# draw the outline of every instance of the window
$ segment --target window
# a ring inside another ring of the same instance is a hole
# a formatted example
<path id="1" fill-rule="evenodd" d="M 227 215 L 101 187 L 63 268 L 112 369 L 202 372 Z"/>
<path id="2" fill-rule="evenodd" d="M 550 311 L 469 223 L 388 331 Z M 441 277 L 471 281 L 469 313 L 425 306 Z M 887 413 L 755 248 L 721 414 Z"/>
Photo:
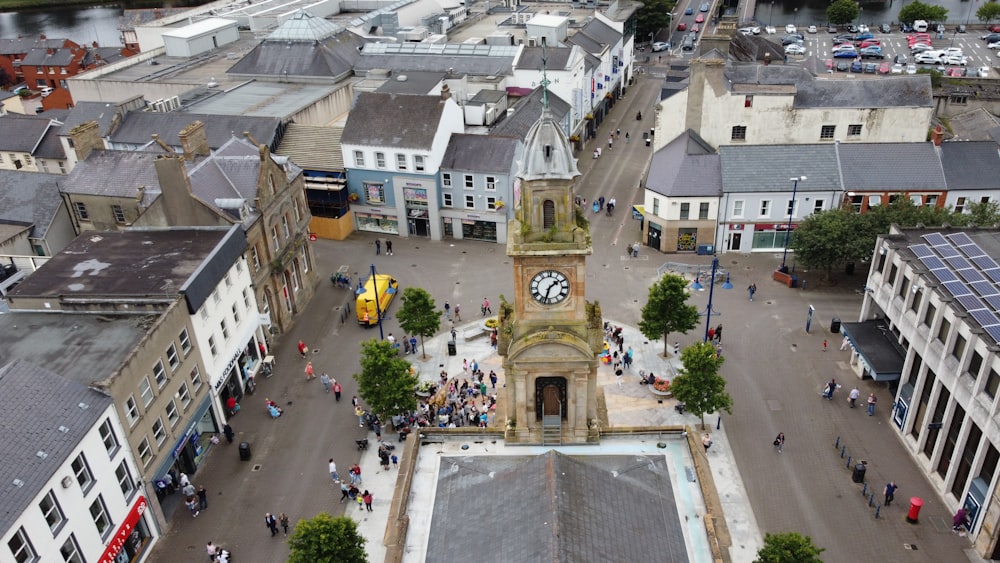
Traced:
<path id="1" fill-rule="evenodd" d="M 179 359 L 175 345 L 171 344 L 168 348 L 166 352 L 167 358 L 172 371 L 176 370 L 179 365 Z"/>
<path id="2" fill-rule="evenodd" d="M 271 227 L 271 235 L 273 248 L 276 252 L 280 247 L 280 241 L 277 227 L 276 225 Z"/>
<path id="3" fill-rule="evenodd" d="M 85 204 L 81 202 L 74 202 L 74 206 L 76 213 L 78 219 L 82 221 L 89 221 L 89 213 L 87 209 Z M 21 168 L 18 165 L 17 168 Z"/>
<path id="4" fill-rule="evenodd" d="M 244 307 L 249 311 L 251 308 L 251 303 L 252 301 L 250 296 L 250 292 L 249 288 L 244 288 L 243 293 L 243 299 Z"/>
<path id="5" fill-rule="evenodd" d="M 953 94 L 949 96 L 949 101 L 954 104 L 964 105 L 967 104 L 967 100 L 968 96 L 964 94 Z"/>
<path id="6" fill-rule="evenodd" d="M 421 172 L 425 171 L 425 160 L 424 156 L 420 155 L 414 155 L 413 160 L 414 158 L 414 167 L 415 171 Z"/>
<path id="7" fill-rule="evenodd" d="M 679 220 L 688 220 L 690 215 L 690 203 L 681 203 L 680 205 Z"/>
<path id="8" fill-rule="evenodd" d="M 140 443 L 138 447 L 138 451 L 140 460 L 144 467 L 148 466 L 152 458 L 152 453 L 148 438 L 144 437 Z"/>
<path id="9" fill-rule="evenodd" d="M 941 325 L 937 334 L 937 339 L 943 343 L 946 343 L 950 332 L 951 324 L 948 320 L 943 318 Z"/>
<path id="10" fill-rule="evenodd" d="M 862 131 L 862 124 L 852 124 L 848 126 L 848 134 L 847 132 L 848 137 L 853 137 L 860 136 Z"/>
<path id="11" fill-rule="evenodd" d="M 126 418 L 131 426 L 134 426 L 139 417 L 139 414 L 136 402 L 133 396 L 130 396 L 126 401 L 124 405 L 124 411 Z"/>
<path id="12" fill-rule="evenodd" d="M 375 152 L 375 159 L 376 167 L 380 169 L 384 169 L 386 167 L 385 154 L 382 152 Z"/>
<path id="13" fill-rule="evenodd" d="M 8 547 L 13 556 L 16 563 L 24 563 L 37 560 L 37 554 L 31 544 L 23 527 L 20 527 L 14 535 L 8 542 Z"/>
<path id="14" fill-rule="evenodd" d="M 768 200 L 761 201 L 760 209 L 759 213 L 760 217 L 768 217 L 770 209 L 770 201 Z"/>
<path id="15" fill-rule="evenodd" d="M 300 290 L 298 265 L 297 261 L 292 263 L 291 272 L 292 286 L 294 293 Z"/>
<path id="16" fill-rule="evenodd" d="M 293 209 L 295 222 L 297 225 L 300 221 L 301 223 L 302 215 L 301 201 L 298 198 L 293 198 Z M 242 271 L 241 266 L 239 262 L 237 262 L 237 267 L 238 271 Z"/>
<path id="17" fill-rule="evenodd" d="M 213 301 L 215 304 L 219 304 L 221 302 L 221 298 L 218 289 L 215 289 L 211 294 Z"/>
<path id="18" fill-rule="evenodd" d="M 981 370 L 983 363 L 983 357 L 979 352 L 974 350 L 972 356 L 970 360 L 970 364 L 967 371 L 974 379 L 977 378 Z"/>
<path id="19" fill-rule="evenodd" d="M 710 204 L 708 202 L 704 202 L 699 204 L 699 219 L 704 220 L 708 219 L 709 213 Z"/>
<path id="20" fill-rule="evenodd" d="M 287 214 L 283 214 L 281 218 L 282 233 L 283 233 L 285 239 L 290 238 L 291 234 L 289 226 L 288 218 Z"/>
<path id="21" fill-rule="evenodd" d="M 998 390 L 1000 387 L 1000 375 L 991 367 L 984 390 L 984 392 L 989 396 L 991 400 L 995 398 Z"/>
<path id="22" fill-rule="evenodd" d="M 821 128 L 820 139 L 832 139 L 834 138 L 836 126 L 834 125 L 822 125 Z"/>
<path id="23" fill-rule="evenodd" d="M 127 461 L 123 460 L 116 469 L 116 477 L 124 497 L 128 499 L 135 489 L 135 485 L 128 466 Z"/>
<path id="24" fill-rule="evenodd" d="M 186 355 L 190 352 L 191 348 L 191 343 L 189 337 L 188 330 L 184 329 L 179 333 L 179 338 L 182 351 Z"/>
<path id="25" fill-rule="evenodd" d="M 225 318 L 220 321 L 220 329 L 224 340 L 228 340 L 229 336 L 228 324 Z"/>
<path id="26" fill-rule="evenodd" d="M 194 392 L 197 393 L 200 389 L 203 384 L 203 381 L 201 377 L 199 368 L 196 364 L 191 371 L 190 376 Z"/>
<path id="27" fill-rule="evenodd" d="M 82 452 L 74 460 L 71 465 L 73 471 L 77 481 L 81 488 L 86 492 L 93 483 L 93 478 L 92 473 L 86 460 L 85 456 Z"/>
<path id="28" fill-rule="evenodd" d="M 939 197 L 938 195 L 927 195 L 925 198 L 925 205 L 932 206 L 936 206 L 938 201 Z"/>
<path id="29" fill-rule="evenodd" d="M 191 402 L 191 397 L 186 383 L 182 383 L 180 387 L 177 392 L 177 396 L 181 403 L 182 409 L 186 409 Z"/>
<path id="30" fill-rule="evenodd" d="M 119 446 L 117 438 L 111 425 L 110 419 L 106 419 L 100 426 L 99 430 L 102 440 L 109 455 L 109 457 L 114 455 Z"/>
<path id="31" fill-rule="evenodd" d="M 916 313 L 919 311 L 920 305 L 922 301 L 923 292 L 918 289 L 914 294 L 914 296 L 911 302 L 910 309 Z"/>
<path id="32" fill-rule="evenodd" d="M 379 183 L 364 182 L 363 185 L 365 192 L 366 202 L 370 204 L 380 204 L 385 202 L 384 188 L 383 184 Z"/>
<path id="33" fill-rule="evenodd" d="M 254 267 L 254 271 L 259 271 L 261 267 L 261 263 L 260 259 L 259 252 L 255 244 L 251 249 L 251 259 Z"/>
<path id="34" fill-rule="evenodd" d="M 747 95 L 745 96 L 744 107 L 747 108 L 752 108 L 753 106 L 753 96 L 751 95 Z"/>
<path id="35" fill-rule="evenodd" d="M 210 351 L 213 357 L 217 355 L 218 351 L 214 336 L 214 335 L 209 337 L 208 342 L 210 349 Z"/>
<path id="36" fill-rule="evenodd" d="M 745 200 L 734 200 L 733 205 L 733 217 L 743 217 L 744 212 Z"/>
<path id="37" fill-rule="evenodd" d="M 74 535 L 70 533 L 70 535 L 60 548 L 60 553 L 65 563 L 85 563 L 80 551 Z M 62 72 L 66 72 L 64 68 Z"/>
<path id="38" fill-rule="evenodd" d="M 794 217 L 794 215 L 796 200 L 790 199 L 787 204 L 786 211 L 785 215 L 792 217 Z"/>
<path id="39" fill-rule="evenodd" d="M 303 273 L 307 273 L 310 269 L 310 262 L 309 258 L 308 253 L 304 247 L 300 252 L 300 261 L 299 261 L 303 271 Z"/>
<path id="40" fill-rule="evenodd" d="M 496 210 L 496 204 L 497 198 L 488 196 L 486 199 L 487 203 L 486 205 L 488 210 Z"/>
<path id="41" fill-rule="evenodd" d="M 163 441 L 165 440 L 166 436 L 165 428 L 162 422 L 162 419 L 158 417 L 152 426 L 152 430 L 155 441 L 158 446 L 162 445 Z"/>
<path id="42" fill-rule="evenodd" d="M 144 377 L 139 384 L 140 398 L 141 396 L 144 406 L 144 407 L 148 407 L 154 398 L 151 387 L 148 377 Z"/>
<path id="43" fill-rule="evenodd" d="M 468 190 L 474 189 L 474 179 L 472 175 L 465 174 L 464 177 L 464 188 Z"/>
<path id="44" fill-rule="evenodd" d="M 240 317 L 238 305 L 237 303 L 234 303 L 231 308 L 233 314 L 234 322 L 235 325 L 239 325 L 241 319 Z"/>
<path id="45" fill-rule="evenodd" d="M 111 207 L 114 218 L 117 224 L 126 224 L 125 214 L 123 209 L 121 205 L 112 205 Z"/>
<path id="46" fill-rule="evenodd" d="M 909 289 L 909 285 L 910 281 L 909 278 L 904 276 L 902 281 L 897 292 L 898 296 L 902 298 L 904 302 L 907 297 L 907 292 Z"/>
<path id="47" fill-rule="evenodd" d="M 354 151 L 354 161 L 356 167 L 364 167 L 365 165 L 364 155 L 362 151 Z"/>
<path id="48" fill-rule="evenodd" d="M 898 268 L 896 264 L 892 264 L 887 281 L 887 285 L 894 286 L 895 282 L 898 272 Z"/>
<path id="49" fill-rule="evenodd" d="M 59 506 L 53 491 L 51 489 L 43 498 L 39 504 L 39 508 L 51 531 L 55 533 L 65 519 L 64 515 Z"/>
<path id="50" fill-rule="evenodd" d="M 231 278 L 231 274 L 230 272 L 226 272 L 224 279 L 225 285 L 228 287 L 232 287 L 233 283 Z"/>
<path id="51" fill-rule="evenodd" d="M 492 176 L 485 176 L 486 191 L 496 191 L 496 177 Z"/>
<path id="52" fill-rule="evenodd" d="M 162 360 L 158 360 L 155 365 L 153 369 L 154 379 L 156 382 L 158 388 L 162 388 L 167 381 L 165 369 Z"/>
<path id="53" fill-rule="evenodd" d="M 167 404 L 165 408 L 165 412 L 169 423 L 172 428 L 176 424 L 179 419 L 179 415 L 177 409 L 175 401 L 172 398 Z"/>
<path id="54" fill-rule="evenodd" d="M 936 308 L 934 305 L 929 303 L 927 310 L 924 315 L 923 324 L 928 327 L 932 326 L 936 312 Z"/>
<path id="55" fill-rule="evenodd" d="M 732 126 L 731 140 L 739 140 L 741 141 L 746 140 L 746 136 L 747 128 L 746 126 Z"/>
<path id="56" fill-rule="evenodd" d="M 405 154 L 396 153 L 396 158 L 397 170 L 403 171 L 407 170 L 407 159 Z"/>
<path id="57" fill-rule="evenodd" d="M 654 197 L 652 200 L 653 206 L 653 215 L 655 216 L 659 216 L 660 206 L 660 201 L 659 199 Z"/>
<path id="58" fill-rule="evenodd" d="M 959 197 L 956 201 L 954 208 L 955 213 L 962 213 L 966 204 L 966 197 Z"/>
<path id="59" fill-rule="evenodd" d="M 442 207 L 453 207 L 453 198 L 452 194 L 447 192 L 442 192 Z"/>
<path id="60" fill-rule="evenodd" d="M 99 494 L 97 498 L 90 506 L 90 513 L 99 533 L 102 537 L 111 532 L 112 523 L 107 514 L 107 510 L 102 497 Z"/>
<path id="61" fill-rule="evenodd" d="M 442 173 L 442 186 L 448 188 L 452 187 L 452 183 L 451 174 L 449 173 Z"/>
<path id="62" fill-rule="evenodd" d="M 466 195 L 465 198 L 465 207 L 468 209 L 475 209 L 475 197 L 472 195 Z"/>
<path id="63" fill-rule="evenodd" d="M 953 346 L 951 354 L 954 358 L 960 362 L 962 361 L 963 354 L 964 354 L 967 341 L 960 333 L 956 338 L 956 340 Z"/>
<path id="64" fill-rule="evenodd" d="M 990 202 L 990 198 L 989 196 L 988 196 L 981 197 L 980 202 L 980 203 L 985 204 L 989 203 Z"/>

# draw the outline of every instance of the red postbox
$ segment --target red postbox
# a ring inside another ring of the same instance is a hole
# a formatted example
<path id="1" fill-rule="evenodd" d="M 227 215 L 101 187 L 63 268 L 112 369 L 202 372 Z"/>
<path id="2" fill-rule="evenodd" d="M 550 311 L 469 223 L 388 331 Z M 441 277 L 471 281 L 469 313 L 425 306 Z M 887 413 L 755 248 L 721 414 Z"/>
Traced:
<path id="1" fill-rule="evenodd" d="M 911 497 L 910 502 L 910 506 L 906 521 L 912 524 L 918 523 L 920 511 L 923 505 L 923 500 L 918 497 Z"/>

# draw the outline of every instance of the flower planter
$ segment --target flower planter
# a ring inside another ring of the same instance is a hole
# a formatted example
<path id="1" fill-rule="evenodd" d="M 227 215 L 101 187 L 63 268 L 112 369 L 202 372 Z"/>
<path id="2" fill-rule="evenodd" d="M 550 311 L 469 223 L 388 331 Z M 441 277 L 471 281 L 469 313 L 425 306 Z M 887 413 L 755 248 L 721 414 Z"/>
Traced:
<path id="1" fill-rule="evenodd" d="M 656 389 L 651 385 L 646 385 L 649 392 L 655 396 L 668 398 L 672 397 L 672 391 L 661 391 Z"/>
<path id="2" fill-rule="evenodd" d="M 415 391 L 415 395 L 418 397 L 423 398 L 425 399 L 430 397 L 431 393 L 430 392 L 420 391 Z"/>

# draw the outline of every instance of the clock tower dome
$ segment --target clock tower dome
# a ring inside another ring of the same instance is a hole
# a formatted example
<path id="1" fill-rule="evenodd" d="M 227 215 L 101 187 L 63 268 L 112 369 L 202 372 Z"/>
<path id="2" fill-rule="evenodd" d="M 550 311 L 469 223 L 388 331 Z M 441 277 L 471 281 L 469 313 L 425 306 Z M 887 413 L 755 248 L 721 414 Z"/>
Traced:
<path id="1" fill-rule="evenodd" d="M 601 350 L 602 324 L 599 306 L 585 301 L 586 258 L 592 251 L 588 224 L 575 204 L 573 183 L 580 174 L 565 133 L 552 117 L 547 100 L 547 80 L 543 78 L 543 105 L 541 117 L 528 132 L 517 180 L 520 194 L 515 194 L 515 213 L 508 230 L 507 254 L 512 258 L 515 290 L 513 301 L 502 303 L 500 314 L 501 329 L 499 350 L 504 359 L 509 432 L 507 442 L 534 444 L 584 443 L 598 440 L 596 387 L 597 353 Z"/>

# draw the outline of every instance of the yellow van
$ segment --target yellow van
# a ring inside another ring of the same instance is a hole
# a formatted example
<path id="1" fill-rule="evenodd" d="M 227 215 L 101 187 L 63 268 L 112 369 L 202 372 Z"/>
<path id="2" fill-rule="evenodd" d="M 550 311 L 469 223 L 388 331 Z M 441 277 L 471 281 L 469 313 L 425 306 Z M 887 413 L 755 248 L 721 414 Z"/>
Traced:
<path id="1" fill-rule="evenodd" d="M 389 275 L 379 274 L 369 277 L 367 281 L 356 290 L 356 311 L 358 322 L 363 326 L 370 326 L 378 324 L 380 310 L 383 318 L 390 304 L 398 291 L 398 281 Z M 378 307 L 376 307 L 376 295 L 378 300 Z"/>

